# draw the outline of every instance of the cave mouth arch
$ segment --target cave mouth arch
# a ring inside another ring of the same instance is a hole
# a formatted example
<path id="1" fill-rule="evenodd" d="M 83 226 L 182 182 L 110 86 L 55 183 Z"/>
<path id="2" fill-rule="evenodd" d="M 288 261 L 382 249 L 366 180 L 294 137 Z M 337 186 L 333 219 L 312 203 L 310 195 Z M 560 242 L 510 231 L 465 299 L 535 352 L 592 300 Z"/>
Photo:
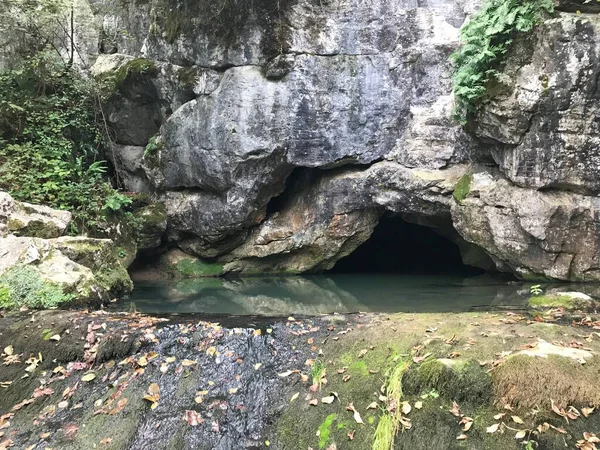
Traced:
<path id="1" fill-rule="evenodd" d="M 355 274 L 360 273 L 434 275 L 453 275 L 467 277 L 480 275 L 486 273 L 484 269 L 464 264 L 457 244 L 443 234 L 454 231 L 450 224 L 437 231 L 432 227 L 420 225 L 404 220 L 400 215 L 386 215 L 380 219 L 379 223 L 375 228 L 370 238 L 349 255 L 339 260 L 333 268 L 326 273 L 333 274 Z"/>

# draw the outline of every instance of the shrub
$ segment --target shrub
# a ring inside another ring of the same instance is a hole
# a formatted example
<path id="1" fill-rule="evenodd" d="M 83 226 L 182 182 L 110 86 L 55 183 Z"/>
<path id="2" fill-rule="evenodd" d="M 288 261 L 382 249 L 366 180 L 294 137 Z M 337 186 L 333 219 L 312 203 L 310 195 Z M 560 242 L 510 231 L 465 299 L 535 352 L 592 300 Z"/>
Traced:
<path id="1" fill-rule="evenodd" d="M 455 97 L 455 105 L 453 113 L 453 118 L 463 124 L 476 109 L 477 105 L 485 96 L 488 83 L 494 80 L 501 82 L 502 78 L 499 68 L 502 60 L 514 38 L 517 34 L 531 31 L 544 15 L 553 11 L 554 5 L 552 0 L 485 0 L 481 10 L 464 25 L 460 32 L 461 46 L 451 57 L 453 64 L 453 90 Z"/>
<path id="2" fill-rule="evenodd" d="M 106 134 L 95 86 L 91 81 L 83 78 L 51 53 L 41 52 L 27 59 L 17 68 L 0 72 L 0 189 L 8 191 L 16 200 L 45 204 L 55 208 L 72 211 L 73 215 L 71 233 L 94 233 L 99 227 L 101 222 L 123 213 L 123 208 L 131 204 L 131 200 L 114 190 L 108 182 L 106 175 L 107 167 L 100 157 L 106 145 Z"/>
<path id="3" fill-rule="evenodd" d="M 69 301 L 73 299 L 72 294 L 65 294 L 60 287 L 44 281 L 37 270 L 31 266 L 23 265 L 12 267 L 5 272 L 0 277 L 0 308 L 19 308 L 24 306 L 31 308 L 54 308 L 61 304 Z"/>

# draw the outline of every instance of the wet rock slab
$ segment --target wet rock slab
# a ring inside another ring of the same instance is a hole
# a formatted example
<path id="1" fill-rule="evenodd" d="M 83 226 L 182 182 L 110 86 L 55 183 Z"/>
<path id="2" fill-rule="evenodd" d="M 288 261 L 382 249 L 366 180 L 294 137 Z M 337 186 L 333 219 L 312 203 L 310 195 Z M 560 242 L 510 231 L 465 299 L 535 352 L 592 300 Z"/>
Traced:
<path id="1" fill-rule="evenodd" d="M 525 438 L 515 439 L 516 430 L 525 430 L 543 448 L 564 448 L 564 441 L 573 446 L 587 433 L 598 429 L 600 415 L 594 408 L 600 405 L 600 391 L 594 382 L 600 363 L 600 323 L 591 316 L 569 325 L 571 319 L 557 323 L 565 312 L 557 309 L 542 316 L 513 313 L 407 314 L 388 315 L 368 314 L 323 316 L 318 318 L 221 318 L 221 324 L 189 316 L 164 318 L 122 313 L 47 311 L 14 315 L 0 319 L 0 347 L 3 351 L 0 372 L 0 446 L 17 448 L 112 449 L 229 449 L 268 448 L 287 449 L 324 448 L 369 449 L 384 414 L 398 407 L 390 402 L 390 385 L 399 364 L 405 365 L 401 377 L 404 432 L 397 434 L 395 448 L 453 448 L 462 433 L 461 448 L 520 449 Z M 575 353 L 586 361 L 565 357 L 561 353 Z M 555 351 L 543 358 L 537 354 L 551 347 Z M 465 420 L 474 422 L 464 431 Z"/>

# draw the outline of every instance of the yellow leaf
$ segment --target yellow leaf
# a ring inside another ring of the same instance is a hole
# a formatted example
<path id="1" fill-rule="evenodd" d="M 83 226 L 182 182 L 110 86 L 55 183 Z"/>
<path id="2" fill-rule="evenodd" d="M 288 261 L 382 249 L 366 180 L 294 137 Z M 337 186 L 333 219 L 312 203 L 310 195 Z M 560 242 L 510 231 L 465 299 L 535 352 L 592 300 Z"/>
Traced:
<path id="1" fill-rule="evenodd" d="M 189 360 L 190 359 L 185 359 L 181 361 L 181 365 L 185 367 L 191 366 L 197 364 L 197 361 Z"/>
<path id="2" fill-rule="evenodd" d="M 141 356 L 137 362 L 139 366 L 143 367 L 147 366 L 148 362 L 146 357 L 144 356 Z"/>
<path id="3" fill-rule="evenodd" d="M 526 435 L 526 430 L 519 430 L 515 435 L 515 439 L 523 439 Z"/>
<path id="4" fill-rule="evenodd" d="M 88 373 L 81 378 L 81 381 L 85 382 L 89 382 L 95 379 L 96 378 L 96 374 L 92 372 Z"/>
<path id="5" fill-rule="evenodd" d="M 6 356 L 10 356 L 14 354 L 14 349 L 12 345 L 10 345 L 4 348 L 4 353 Z"/>
<path id="6" fill-rule="evenodd" d="M 262 363 L 256 363 L 254 366 L 254 370 L 259 370 L 262 365 Z"/>
<path id="7" fill-rule="evenodd" d="M 298 397 L 299 396 L 299 392 L 298 392 L 294 394 L 293 395 L 290 400 L 290 402 L 294 402 Z"/>
<path id="8" fill-rule="evenodd" d="M 512 416 L 512 420 L 516 423 L 520 424 L 524 424 L 523 420 L 518 416 Z"/>
<path id="9" fill-rule="evenodd" d="M 154 395 L 159 393 L 160 389 L 159 385 L 156 383 L 152 383 L 149 385 L 148 392 L 153 395 Z"/>
<path id="10" fill-rule="evenodd" d="M 417 409 L 421 409 L 423 406 L 423 402 L 421 401 L 416 401 L 414 407 Z"/>

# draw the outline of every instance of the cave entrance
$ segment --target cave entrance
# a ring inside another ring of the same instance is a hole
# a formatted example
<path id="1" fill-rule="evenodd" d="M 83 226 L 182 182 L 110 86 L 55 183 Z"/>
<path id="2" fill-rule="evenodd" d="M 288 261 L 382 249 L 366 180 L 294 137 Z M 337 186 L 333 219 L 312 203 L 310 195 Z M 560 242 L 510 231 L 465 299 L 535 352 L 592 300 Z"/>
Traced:
<path id="1" fill-rule="evenodd" d="M 403 274 L 446 275 L 475 276 L 486 272 L 482 269 L 467 265 L 463 263 L 458 245 L 438 231 L 430 227 L 415 224 L 404 220 L 398 215 L 392 216 L 383 216 L 369 239 L 348 256 L 339 260 L 333 269 L 329 273 L 343 274 L 354 273 Z M 451 225 L 439 230 L 447 229 L 452 230 Z"/>

